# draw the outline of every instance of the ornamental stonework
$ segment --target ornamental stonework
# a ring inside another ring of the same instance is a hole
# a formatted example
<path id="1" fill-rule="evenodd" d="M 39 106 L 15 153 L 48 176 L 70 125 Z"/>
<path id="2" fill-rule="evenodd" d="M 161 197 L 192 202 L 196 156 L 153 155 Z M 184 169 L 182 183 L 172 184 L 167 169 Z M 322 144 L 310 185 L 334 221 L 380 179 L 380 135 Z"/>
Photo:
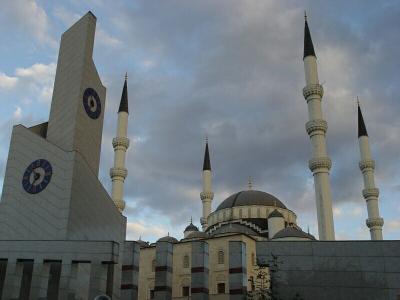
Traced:
<path id="1" fill-rule="evenodd" d="M 366 224 L 369 228 L 378 227 L 382 227 L 384 225 L 384 221 L 383 218 L 376 218 L 372 219 L 368 219 L 366 220 Z"/>
<path id="2" fill-rule="evenodd" d="M 365 188 L 367 189 L 363 189 L 362 193 L 364 198 L 367 199 L 372 198 L 370 197 L 378 198 L 379 194 L 379 189 L 377 188 Z"/>
<path id="3" fill-rule="evenodd" d="M 110 174 L 111 178 L 120 177 L 124 179 L 127 177 L 128 172 L 126 168 L 111 168 L 110 170 Z"/>
<path id="4" fill-rule="evenodd" d="M 309 160 L 309 169 L 313 172 L 319 169 L 324 169 L 327 171 L 329 171 L 332 165 L 331 159 L 328 157 L 317 157 L 319 158 L 314 158 Z"/>
<path id="5" fill-rule="evenodd" d="M 324 92 L 322 85 L 318 84 L 310 84 L 303 88 L 303 95 L 306 100 L 307 100 L 308 97 L 312 95 L 317 95 L 321 97 L 322 99 Z"/>
<path id="6" fill-rule="evenodd" d="M 322 131 L 324 135 L 325 134 L 327 130 L 328 126 L 326 121 L 322 119 L 317 119 L 309 121 L 305 125 L 307 133 L 311 136 L 312 136 L 314 132 L 316 135 L 317 131 Z"/>
<path id="7" fill-rule="evenodd" d="M 359 162 L 359 167 L 362 172 L 365 169 L 373 169 L 371 170 L 375 169 L 375 161 L 373 160 L 363 160 Z"/>
<path id="8" fill-rule="evenodd" d="M 210 199 L 211 201 L 214 197 L 214 193 L 212 192 L 201 192 L 200 195 L 201 200 Z"/>
<path id="9" fill-rule="evenodd" d="M 124 148 L 123 150 L 127 149 L 129 146 L 129 139 L 125 137 L 117 137 L 113 138 L 112 144 L 114 148 L 114 149 L 123 148 Z"/>

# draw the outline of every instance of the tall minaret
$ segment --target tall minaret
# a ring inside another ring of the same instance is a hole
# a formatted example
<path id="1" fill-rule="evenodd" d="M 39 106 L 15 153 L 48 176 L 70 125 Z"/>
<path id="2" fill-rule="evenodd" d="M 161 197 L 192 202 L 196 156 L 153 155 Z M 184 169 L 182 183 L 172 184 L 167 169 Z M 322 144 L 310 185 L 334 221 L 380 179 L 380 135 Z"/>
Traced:
<path id="1" fill-rule="evenodd" d="M 325 136 L 327 129 L 327 122 L 323 120 L 321 103 L 323 94 L 323 87 L 319 84 L 316 57 L 308 25 L 306 15 L 305 17 L 304 54 L 303 58 L 304 64 L 306 85 L 303 90 L 303 94 L 308 106 L 309 120 L 306 124 L 306 130 L 309 135 L 311 140 L 313 157 L 309 162 L 309 169 L 313 172 L 316 198 L 319 236 L 319 240 L 335 240 L 333 214 L 329 176 L 329 171 L 331 167 L 331 161 L 327 153 Z"/>
<path id="2" fill-rule="evenodd" d="M 118 209 L 122 212 L 125 207 L 125 201 L 123 200 L 123 196 L 124 188 L 123 190 L 124 181 L 127 175 L 127 170 L 125 167 L 125 160 L 126 152 L 129 146 L 129 139 L 127 138 L 128 116 L 129 115 L 128 108 L 127 74 L 125 76 L 125 80 L 118 112 L 118 116 L 117 135 L 112 142 L 115 154 L 114 159 L 114 167 L 110 169 L 110 174 L 112 181 L 112 198 L 114 202 Z"/>
<path id="3" fill-rule="evenodd" d="M 215 194 L 212 191 L 212 176 L 210 160 L 208 145 L 208 140 L 206 139 L 205 153 L 204 157 L 203 170 L 203 191 L 199 194 L 202 201 L 203 208 L 203 212 L 202 216 L 200 220 L 202 226 L 203 232 L 208 226 L 207 219 L 211 212 L 211 203 Z"/>
<path id="4" fill-rule="evenodd" d="M 367 203 L 368 217 L 365 224 L 370 228 L 371 240 L 383 240 L 382 232 L 382 228 L 384 221 L 379 214 L 378 198 L 379 194 L 379 189 L 375 187 L 374 175 L 375 163 L 371 155 L 368 135 L 359 104 L 358 105 L 358 136 L 361 160 L 359 164 L 360 169 L 363 175 L 364 183 L 364 188 L 362 192 L 363 196 Z"/>

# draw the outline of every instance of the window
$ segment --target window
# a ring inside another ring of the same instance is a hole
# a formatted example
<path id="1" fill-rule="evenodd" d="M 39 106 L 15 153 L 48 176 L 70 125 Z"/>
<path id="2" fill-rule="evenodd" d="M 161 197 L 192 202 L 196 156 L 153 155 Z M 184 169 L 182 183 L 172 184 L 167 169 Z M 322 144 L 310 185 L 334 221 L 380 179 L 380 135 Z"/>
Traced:
<path id="1" fill-rule="evenodd" d="M 223 250 L 219 250 L 218 253 L 218 264 L 224 264 L 224 252 Z"/>
<path id="2" fill-rule="evenodd" d="M 189 257 L 188 255 L 184 255 L 183 260 L 183 268 L 189 268 Z"/>
<path id="3" fill-rule="evenodd" d="M 225 283 L 218 283 L 217 286 L 217 293 L 220 294 L 224 294 L 225 292 Z"/>
<path id="4" fill-rule="evenodd" d="M 257 218 L 261 218 L 261 212 L 260 208 L 257 208 Z"/>
<path id="5" fill-rule="evenodd" d="M 253 253 L 251 253 L 251 261 L 253 265 L 256 265 L 256 261 L 255 254 Z"/>
<path id="6" fill-rule="evenodd" d="M 150 290 L 150 299 L 154 299 L 155 298 L 154 295 L 154 290 Z"/>
<path id="7" fill-rule="evenodd" d="M 156 262 L 156 261 L 154 258 L 152 261 L 152 272 L 155 272 Z"/>
<path id="8" fill-rule="evenodd" d="M 182 297 L 187 297 L 189 296 L 189 292 L 190 288 L 189 286 L 183 286 L 182 289 Z"/>
<path id="9" fill-rule="evenodd" d="M 251 209 L 249 206 L 248 211 L 248 216 L 246 217 L 251 218 Z"/>
<path id="10" fill-rule="evenodd" d="M 242 209 L 239 209 L 239 218 L 242 218 Z"/>

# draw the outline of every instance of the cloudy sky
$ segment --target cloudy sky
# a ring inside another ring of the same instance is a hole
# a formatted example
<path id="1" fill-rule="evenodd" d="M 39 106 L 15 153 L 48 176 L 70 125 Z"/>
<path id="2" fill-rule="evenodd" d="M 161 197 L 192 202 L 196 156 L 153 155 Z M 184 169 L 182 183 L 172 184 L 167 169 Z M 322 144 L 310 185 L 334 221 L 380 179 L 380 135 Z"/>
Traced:
<path id="1" fill-rule="evenodd" d="M 385 218 L 384 237 L 390 239 L 400 239 L 400 128 L 398 91 L 400 78 L 400 3 L 396 1 L 274 1 L 219 0 L 117 1 L 93 0 L 87 1 L 13 0 L 0 0 L 0 130 L 0 176 L 3 181 L 12 126 L 20 123 L 29 126 L 48 120 L 60 35 L 90 9 L 97 17 L 94 59 L 107 91 L 107 101 L 103 136 L 100 180 L 110 192 L 108 171 L 112 164 L 113 150 L 110 142 L 115 134 L 117 112 L 125 71 L 129 74 L 129 97 L 130 105 L 129 136 L 131 143 L 127 158 L 129 174 L 126 183 L 128 238 L 153 241 L 169 232 L 180 239 L 191 216 L 199 227 L 201 175 L 205 135 L 209 138 L 215 197 L 213 204 L 214 208 L 229 195 L 247 188 L 248 175 L 252 177 L 254 188 L 274 194 L 298 215 L 298 224 L 317 236 L 315 199 L 312 173 L 307 169 L 312 147 L 303 125 L 307 122 L 307 106 L 302 94 L 304 75 L 302 63 L 304 10 L 308 13 L 310 27 L 317 55 L 321 83 L 324 87 L 323 111 L 329 127 L 327 136 L 328 150 L 333 162 L 331 177 L 336 235 L 338 239 L 369 239 L 369 231 L 365 225 L 366 205 L 361 194 L 363 186 L 361 173 L 358 168 L 359 157 L 357 135 L 356 95 L 360 98 L 376 164 L 376 182 L 381 191 L 380 202 L 381 215 Z"/>

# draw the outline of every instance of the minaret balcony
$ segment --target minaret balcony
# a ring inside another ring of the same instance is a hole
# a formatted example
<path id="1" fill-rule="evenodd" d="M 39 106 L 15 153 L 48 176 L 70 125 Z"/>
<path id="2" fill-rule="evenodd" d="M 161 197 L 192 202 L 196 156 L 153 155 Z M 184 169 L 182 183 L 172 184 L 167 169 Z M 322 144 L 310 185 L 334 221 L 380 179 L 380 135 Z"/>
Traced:
<path id="1" fill-rule="evenodd" d="M 110 171 L 110 177 L 113 179 L 111 180 L 120 179 L 124 180 L 127 176 L 128 172 L 126 168 L 111 168 Z"/>
<path id="2" fill-rule="evenodd" d="M 362 172 L 366 171 L 370 170 L 374 170 L 375 168 L 375 161 L 373 160 L 363 160 L 359 162 L 359 167 Z"/>
<path id="3" fill-rule="evenodd" d="M 308 97 L 312 95 L 317 95 L 321 97 L 322 99 L 324 92 L 322 85 L 318 84 L 310 84 L 303 88 L 303 95 L 306 100 L 307 100 Z"/>
<path id="4" fill-rule="evenodd" d="M 306 126 L 306 130 L 310 137 L 317 134 L 325 134 L 327 130 L 328 126 L 326 121 L 321 119 L 314 119 L 316 120 L 312 120 L 306 123 L 305 128 Z"/>
<path id="5" fill-rule="evenodd" d="M 113 138 L 112 143 L 114 149 L 117 150 L 126 150 L 129 146 L 129 139 L 125 137 L 115 137 L 117 138 Z"/>
<path id="6" fill-rule="evenodd" d="M 379 189 L 377 188 L 366 188 L 362 190 L 363 197 L 367 200 L 373 197 L 377 199 L 379 195 Z"/>
<path id="7" fill-rule="evenodd" d="M 325 171 L 326 172 L 330 170 L 332 165 L 331 159 L 328 157 L 317 157 L 319 158 L 314 158 L 309 160 L 309 168 L 311 171 L 316 173 Z"/>
<path id="8" fill-rule="evenodd" d="M 212 200 L 214 197 L 214 193 L 212 192 L 206 192 L 204 191 L 200 193 L 200 196 L 201 200 L 205 200 L 207 199 Z"/>
<path id="9" fill-rule="evenodd" d="M 383 218 L 379 218 L 381 217 L 377 218 L 371 218 L 366 220 L 366 224 L 368 227 L 374 229 L 372 228 L 377 227 L 379 228 L 383 227 L 384 223 L 384 222 Z"/>

